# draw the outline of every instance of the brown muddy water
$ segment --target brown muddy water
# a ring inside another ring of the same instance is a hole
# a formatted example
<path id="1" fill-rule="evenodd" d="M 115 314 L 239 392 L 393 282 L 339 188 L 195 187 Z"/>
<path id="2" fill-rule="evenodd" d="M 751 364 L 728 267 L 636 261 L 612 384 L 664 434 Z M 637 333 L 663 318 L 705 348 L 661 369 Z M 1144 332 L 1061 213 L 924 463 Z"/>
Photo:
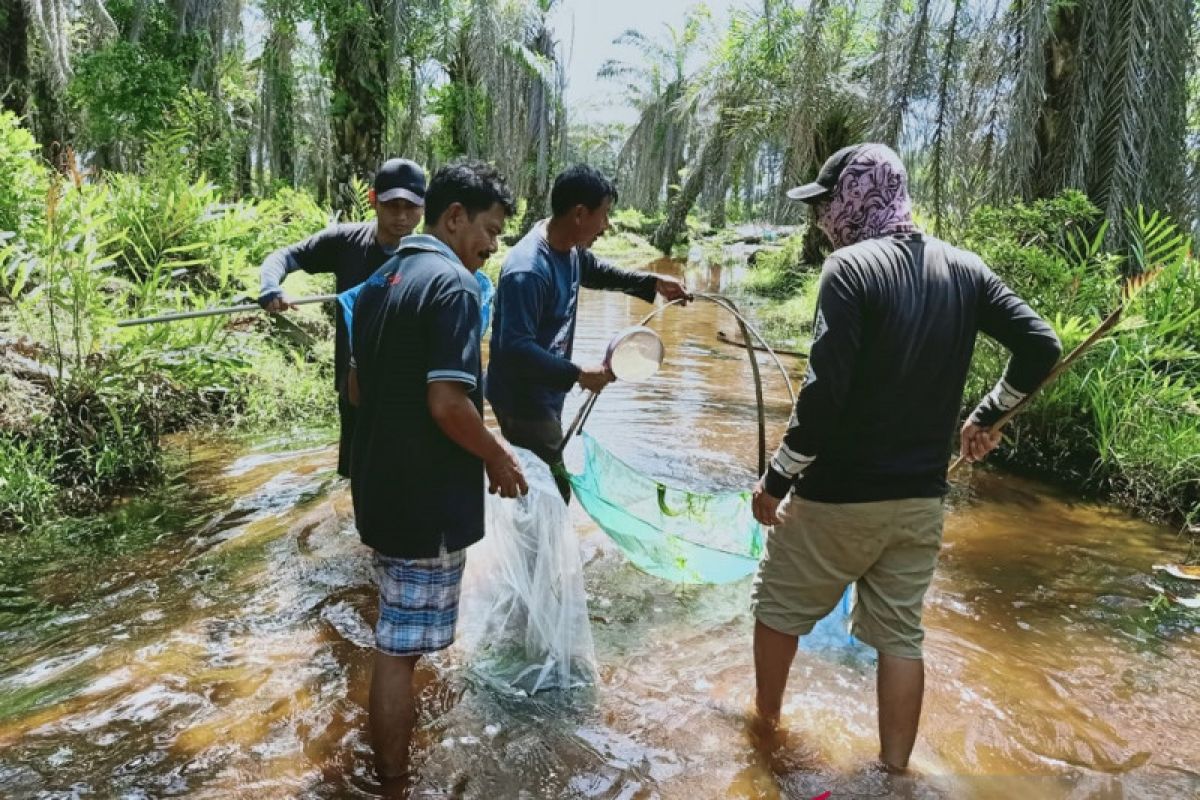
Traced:
<path id="1" fill-rule="evenodd" d="M 765 757 L 748 738 L 744 715 L 753 690 L 748 583 L 683 589 L 637 572 L 574 503 L 572 514 L 584 558 L 601 680 L 594 690 L 521 699 L 496 694 L 470 673 L 470 655 L 457 646 L 426 662 L 420 675 L 421 713 L 414 798 L 810 798 L 828 791 L 831 797 L 1062 798 L 1179 798 L 1200 796 L 1200 622 L 1151 615 L 1150 565 L 1182 558 L 1187 546 L 1172 533 L 1028 481 L 976 469 L 951 496 L 943 555 L 927 603 L 927 699 L 911 780 L 886 779 L 868 767 L 876 749 L 873 667 L 804 654 L 796 660 L 784 714 L 791 736 L 782 749 Z M 52 608 L 0 629 L 0 796 L 7 798 L 123 797 L 328 798 L 375 796 L 364 708 L 375 610 L 368 556 L 354 533 L 347 488 L 334 475 L 335 449 L 274 440 L 242 452 L 196 442 L 182 485 L 206 500 L 180 528 L 148 548 L 43 581 L 33 588 Z M 754 401 L 745 355 L 715 340 L 720 310 L 703 303 L 659 318 L 669 358 L 654 382 L 607 389 L 587 427 L 601 442 L 641 471 L 692 487 L 748 487 L 754 479 Z M 625 296 L 584 292 L 577 351 L 598 360 L 608 335 L 646 313 L 645 304 Z M 772 445 L 789 413 L 782 385 L 773 375 L 768 386 Z M 719 269 L 688 273 L 697 288 L 721 290 Z"/>

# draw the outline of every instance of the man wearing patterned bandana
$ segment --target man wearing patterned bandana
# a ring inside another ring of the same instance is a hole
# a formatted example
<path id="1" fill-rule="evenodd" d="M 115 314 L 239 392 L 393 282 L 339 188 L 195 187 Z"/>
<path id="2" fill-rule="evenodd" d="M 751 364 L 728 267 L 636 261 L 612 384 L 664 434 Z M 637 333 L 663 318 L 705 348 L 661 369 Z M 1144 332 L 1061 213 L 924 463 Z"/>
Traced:
<path id="1" fill-rule="evenodd" d="M 947 466 L 977 332 L 993 337 L 1013 353 L 1002 380 L 972 413 L 960 433 L 962 452 L 969 461 L 979 461 L 999 443 L 986 428 L 1043 380 L 1062 352 L 1053 330 L 974 255 L 919 232 L 912 220 L 905 167 L 890 147 L 864 143 L 838 151 L 824 165 L 814 182 L 787 192 L 790 198 L 811 204 L 815 222 L 836 248 L 823 264 L 808 372 L 788 429 L 767 470 L 753 490 L 753 513 L 762 524 L 772 526 L 754 589 L 756 706 L 763 723 L 776 725 L 797 640 L 833 609 L 849 584 L 856 584 L 853 633 L 878 651 L 880 761 L 886 770 L 906 770 L 917 732 L 923 696 L 922 607 L 940 549 Z"/>

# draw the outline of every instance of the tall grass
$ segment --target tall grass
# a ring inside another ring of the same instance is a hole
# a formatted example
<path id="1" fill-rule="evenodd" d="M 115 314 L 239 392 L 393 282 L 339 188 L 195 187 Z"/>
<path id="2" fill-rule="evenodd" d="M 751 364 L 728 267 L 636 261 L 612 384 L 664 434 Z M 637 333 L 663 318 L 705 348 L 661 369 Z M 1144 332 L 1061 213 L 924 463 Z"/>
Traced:
<path id="1" fill-rule="evenodd" d="M 0 164 L 12 160 L 2 148 L 15 147 L 34 170 L 17 182 L 0 180 L 0 218 L 13 227 L 0 235 L 0 378 L 48 401 L 44 420 L 32 425 L 7 405 L 0 416 L 0 528 L 26 528 L 58 512 L 92 509 L 125 488 L 155 480 L 161 474 L 162 436 L 198 424 L 227 429 L 325 421 L 332 412 L 330 385 L 332 326 L 319 310 L 306 310 L 283 324 L 258 314 L 128 328 L 116 328 L 117 320 L 144 314 L 216 305 L 257 292 L 257 265 L 269 250 L 322 228 L 330 216 L 305 195 L 289 191 L 263 201 L 224 202 L 216 187 L 178 167 L 170 137 L 163 138 L 147 175 L 59 175 L 41 166 L 11 118 L 0 116 Z M 22 360 L 5 359 L 6 347 L 20 350 Z"/>

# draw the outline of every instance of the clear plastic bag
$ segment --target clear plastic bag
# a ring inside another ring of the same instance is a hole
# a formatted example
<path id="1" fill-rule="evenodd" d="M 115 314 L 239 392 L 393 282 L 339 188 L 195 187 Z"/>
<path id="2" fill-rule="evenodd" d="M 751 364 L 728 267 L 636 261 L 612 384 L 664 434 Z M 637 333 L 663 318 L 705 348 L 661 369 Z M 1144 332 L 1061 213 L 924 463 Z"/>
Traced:
<path id="1" fill-rule="evenodd" d="M 468 551 L 460 616 L 462 639 L 475 672 L 501 688 L 531 695 L 539 691 L 584 686 L 596 682 L 596 667 L 579 546 L 568 513 L 548 466 L 530 451 L 514 448 L 530 487 L 527 496 L 515 499 L 486 498 L 487 531 L 483 540 Z"/>

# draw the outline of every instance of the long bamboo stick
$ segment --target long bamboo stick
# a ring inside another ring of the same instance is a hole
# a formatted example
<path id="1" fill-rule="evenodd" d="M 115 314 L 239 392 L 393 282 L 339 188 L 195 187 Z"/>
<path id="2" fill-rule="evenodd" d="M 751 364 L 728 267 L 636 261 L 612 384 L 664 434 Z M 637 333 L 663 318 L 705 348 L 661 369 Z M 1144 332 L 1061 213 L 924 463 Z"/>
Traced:
<path id="1" fill-rule="evenodd" d="M 258 303 L 247 303 L 238 305 L 167 314 L 120 321 L 116 326 L 121 327 L 127 327 L 139 325 L 199 318 L 250 311 L 262 310 Z M 329 294 L 304 297 L 288 301 L 294 305 L 298 305 L 331 302 L 337 299 L 337 294 Z"/>
<path id="2" fill-rule="evenodd" d="M 1117 307 L 1105 318 L 1091 334 L 1065 357 L 1061 359 L 1039 384 L 988 428 L 989 433 L 994 434 L 998 432 L 1026 407 L 1039 392 L 1059 377 L 1093 345 L 1117 325 L 1132 298 L 1157 277 L 1162 269 L 1155 269 L 1131 277 L 1124 282 Z M 949 467 L 948 474 L 952 474 L 965 462 L 965 457 L 960 453 Z"/>

